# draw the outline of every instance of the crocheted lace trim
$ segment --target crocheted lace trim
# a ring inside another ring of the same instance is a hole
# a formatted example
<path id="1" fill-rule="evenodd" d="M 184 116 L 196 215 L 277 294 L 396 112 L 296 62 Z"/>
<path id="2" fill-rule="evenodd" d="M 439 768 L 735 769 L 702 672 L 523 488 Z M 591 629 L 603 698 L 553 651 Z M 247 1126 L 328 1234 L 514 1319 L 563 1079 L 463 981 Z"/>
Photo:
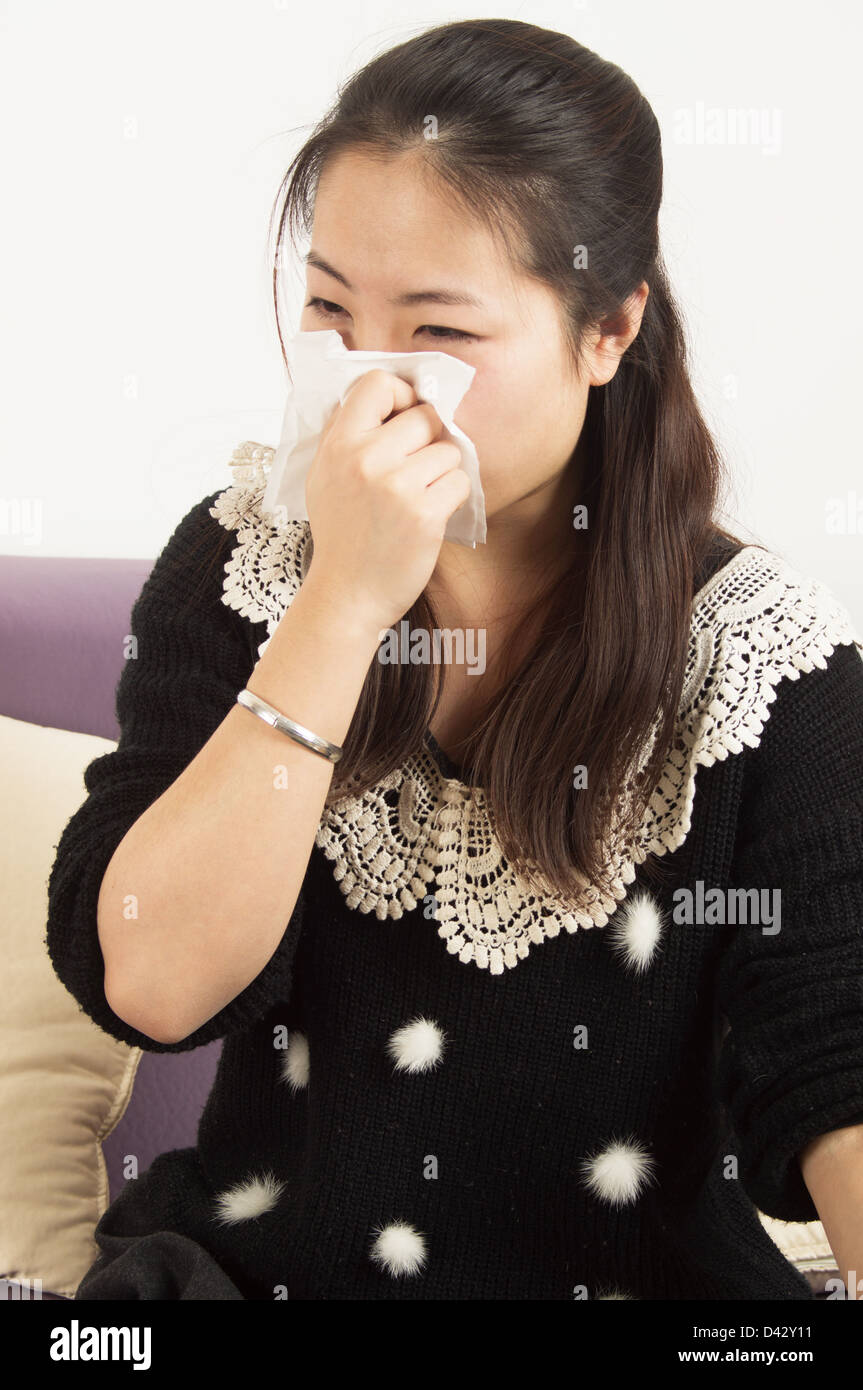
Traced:
<path id="1" fill-rule="evenodd" d="M 778 556 L 754 546 L 746 546 L 706 583 L 693 600 L 689 653 L 675 739 L 661 778 L 649 802 L 634 843 L 613 835 L 611 896 L 585 881 L 574 899 L 538 891 L 545 880 L 532 865 L 533 884 L 505 861 L 491 827 L 483 790 L 444 776 L 426 746 L 361 796 L 348 795 L 323 813 L 315 841 L 332 863 L 334 876 L 352 909 L 396 920 L 432 895 L 439 934 L 460 961 L 500 974 L 528 956 L 530 947 L 567 931 L 606 925 L 647 854 L 664 855 L 680 847 L 690 830 L 696 769 L 757 745 L 780 681 L 823 666 L 836 645 L 855 642 L 863 658 L 863 645 L 847 611 L 823 584 L 802 575 Z M 221 494 L 210 511 L 239 541 L 226 565 L 222 601 L 253 622 L 267 621 L 268 638 L 258 646 L 262 654 L 282 615 L 301 586 L 310 558 L 311 534 L 308 521 L 276 522 L 275 513 L 262 513 L 261 504 L 274 449 L 249 442 L 234 452 L 236 483 Z M 636 767 L 644 766 L 658 730 L 658 718 Z"/>

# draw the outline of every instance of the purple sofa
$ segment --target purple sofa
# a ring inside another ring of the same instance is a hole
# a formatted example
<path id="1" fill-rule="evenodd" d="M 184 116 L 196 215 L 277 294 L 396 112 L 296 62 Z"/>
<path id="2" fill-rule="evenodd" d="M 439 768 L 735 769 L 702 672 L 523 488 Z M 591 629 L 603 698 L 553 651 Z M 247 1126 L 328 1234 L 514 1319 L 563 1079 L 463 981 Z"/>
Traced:
<path id="1" fill-rule="evenodd" d="M 36 724 L 118 740 L 119 736 L 113 699 L 122 668 L 122 639 L 128 633 L 131 608 L 155 562 L 143 559 L 59 558 L 36 556 L 0 556 L 0 652 L 0 714 Z M 144 1053 L 139 1063 L 131 1100 L 124 1115 L 103 1145 L 111 1200 L 123 1187 L 122 1155 L 139 1154 L 142 1172 L 160 1152 L 195 1144 L 198 1122 L 213 1082 L 222 1044 L 219 1039 L 202 1048 L 179 1054 Z M 62 1296 L 44 1292 L 45 1299 Z"/>

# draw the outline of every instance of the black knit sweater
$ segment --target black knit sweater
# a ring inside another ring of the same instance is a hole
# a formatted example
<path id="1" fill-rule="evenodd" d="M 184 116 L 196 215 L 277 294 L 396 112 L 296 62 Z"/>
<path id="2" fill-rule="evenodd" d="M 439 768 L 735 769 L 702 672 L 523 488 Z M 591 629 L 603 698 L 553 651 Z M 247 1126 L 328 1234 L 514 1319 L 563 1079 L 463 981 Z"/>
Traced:
<path id="1" fill-rule="evenodd" d="M 271 534 L 237 488 L 236 528 L 210 514 L 218 493 L 191 509 L 166 545 L 132 611 L 140 656 L 125 666 L 117 693 L 120 744 L 86 768 L 87 799 L 65 828 L 50 877 L 47 945 L 57 974 L 90 1017 L 115 1038 L 153 1052 L 180 1052 L 223 1037 L 218 1075 L 200 1123 L 197 1147 L 162 1155 L 112 1203 L 99 1228 L 116 1236 L 177 1231 L 209 1253 L 247 1299 L 809 1299 L 809 1286 L 766 1234 L 755 1209 L 792 1222 L 818 1218 L 795 1155 L 815 1135 L 863 1120 L 863 654 L 845 610 L 824 589 L 753 546 L 741 582 L 701 599 L 702 628 L 683 726 L 698 757 L 664 783 L 655 828 L 666 876 L 661 886 L 636 863 L 619 904 L 579 924 L 550 915 L 495 923 L 467 911 L 471 879 L 461 909 L 436 914 L 466 858 L 427 849 L 404 868 L 400 841 L 387 839 L 398 873 L 393 891 L 356 812 L 331 820 L 313 849 L 297 906 L 268 965 L 227 1007 L 178 1044 L 159 1044 L 119 1019 L 106 1003 L 95 915 L 101 878 L 125 831 L 182 771 L 235 704 L 274 620 L 247 598 L 264 571 L 248 557 Z M 696 891 L 756 888 L 763 905 L 781 888 L 781 927 L 680 920 L 679 888 Z M 409 772 L 418 787 L 458 816 L 464 785 L 431 739 Z M 733 548 L 713 558 L 713 586 L 742 561 Z M 294 523 L 292 559 L 300 563 L 308 523 Z M 381 822 L 391 812 L 380 797 L 365 804 Z"/>

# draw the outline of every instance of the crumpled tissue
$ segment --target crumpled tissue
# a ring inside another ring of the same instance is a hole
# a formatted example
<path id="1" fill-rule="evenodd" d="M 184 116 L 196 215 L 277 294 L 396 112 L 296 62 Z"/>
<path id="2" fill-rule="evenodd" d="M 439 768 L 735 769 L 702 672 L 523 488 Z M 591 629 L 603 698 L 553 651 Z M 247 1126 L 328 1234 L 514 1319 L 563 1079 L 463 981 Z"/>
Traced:
<path id="1" fill-rule="evenodd" d="M 454 413 L 468 390 L 477 369 L 443 351 L 422 351 L 408 354 L 348 350 L 336 330 L 300 331 L 285 344 L 292 380 L 284 415 L 281 437 L 270 466 L 268 483 L 261 502 L 262 512 L 284 508 L 281 514 L 285 520 L 308 520 L 304 486 L 323 430 L 335 406 L 342 403 L 353 381 L 378 366 L 409 381 L 420 399 L 433 405 L 444 427 L 441 438 L 458 444 L 471 485 L 470 497 L 451 515 L 443 538 L 471 547 L 486 541 L 485 502 L 476 450 L 468 436 L 454 423 Z"/>

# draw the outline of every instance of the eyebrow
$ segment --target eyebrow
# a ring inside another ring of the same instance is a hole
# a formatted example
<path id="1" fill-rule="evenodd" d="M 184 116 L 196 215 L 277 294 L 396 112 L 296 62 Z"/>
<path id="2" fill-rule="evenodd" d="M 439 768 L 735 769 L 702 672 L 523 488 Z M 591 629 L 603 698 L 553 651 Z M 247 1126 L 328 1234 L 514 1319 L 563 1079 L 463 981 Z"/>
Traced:
<path id="1" fill-rule="evenodd" d="M 425 302 L 454 306 L 465 306 L 482 309 L 486 307 L 480 299 L 465 292 L 448 289 L 427 289 L 404 293 L 389 299 L 389 303 L 398 306 L 408 306 Z M 354 288 L 343 274 L 338 271 L 312 249 L 303 257 L 306 263 L 322 271 L 337 280 L 350 292 L 354 292 Z"/>

